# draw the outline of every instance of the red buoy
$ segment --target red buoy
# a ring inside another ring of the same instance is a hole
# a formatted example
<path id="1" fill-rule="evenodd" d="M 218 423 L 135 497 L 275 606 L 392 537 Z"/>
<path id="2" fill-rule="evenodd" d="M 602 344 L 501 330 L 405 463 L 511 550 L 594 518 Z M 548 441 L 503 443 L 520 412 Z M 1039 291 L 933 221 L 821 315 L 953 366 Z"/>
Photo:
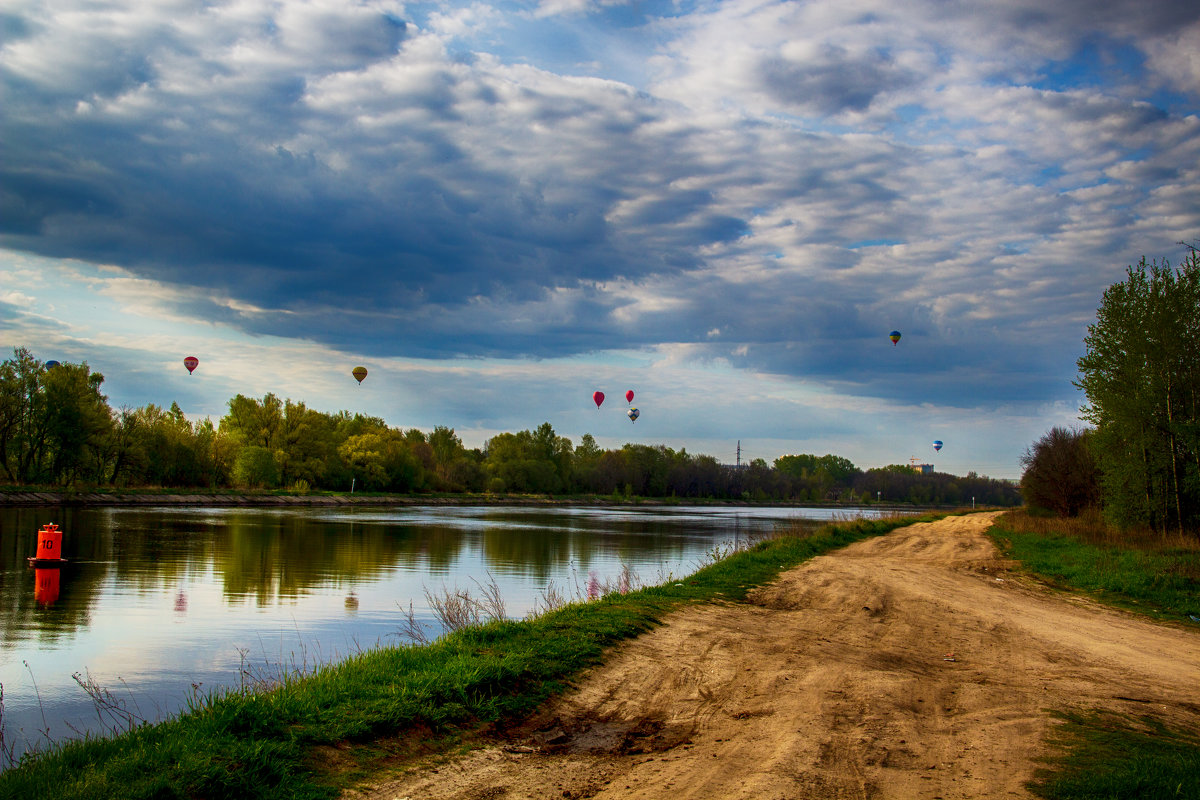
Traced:
<path id="1" fill-rule="evenodd" d="M 43 526 L 38 532 L 38 538 L 35 556 L 28 559 L 31 565 L 38 567 L 51 567 L 59 565 L 65 560 L 61 558 L 62 531 L 55 523 L 50 523 Z"/>

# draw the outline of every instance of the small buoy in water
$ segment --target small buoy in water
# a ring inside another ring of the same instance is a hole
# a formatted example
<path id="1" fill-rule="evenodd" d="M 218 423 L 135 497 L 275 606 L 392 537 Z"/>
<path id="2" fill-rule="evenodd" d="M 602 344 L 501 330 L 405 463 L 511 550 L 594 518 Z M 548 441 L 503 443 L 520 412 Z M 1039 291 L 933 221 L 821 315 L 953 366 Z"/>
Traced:
<path id="1" fill-rule="evenodd" d="M 29 563 L 36 567 L 51 567 L 59 565 L 66 560 L 61 558 L 62 531 L 55 523 L 48 523 L 39 530 L 35 556 L 28 559 Z"/>

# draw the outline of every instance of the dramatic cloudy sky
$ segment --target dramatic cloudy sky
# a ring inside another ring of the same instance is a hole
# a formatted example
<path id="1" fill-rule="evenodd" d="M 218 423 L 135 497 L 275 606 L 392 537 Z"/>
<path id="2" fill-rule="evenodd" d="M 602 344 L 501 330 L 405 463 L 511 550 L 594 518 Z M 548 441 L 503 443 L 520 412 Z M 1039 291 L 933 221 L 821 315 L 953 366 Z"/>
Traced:
<path id="1" fill-rule="evenodd" d="M 221 416 L 232 395 L 277 393 L 325 411 L 364 411 L 403 427 L 453 426 L 469 445 L 548 421 L 573 440 L 590 431 L 604 446 L 657 442 L 733 461 L 738 439 L 747 458 L 833 451 L 864 467 L 928 458 L 944 471 L 1017 477 L 1019 454 L 1048 427 L 1076 421 L 1075 361 L 1103 290 L 1143 255 L 1177 261 L 1200 236 L 1200 5 L 1193 0 L 947 0 L 402 2 L 366 0 L 0 0 L 0 345 L 98 369 L 113 407 L 178 403 L 191 417 Z M 622 415 L 629 387 L 643 415 L 634 426 Z M 358 363 L 371 370 L 361 387 L 348 374 Z M 180 363 L 186 354 L 201 359 L 193 376 Z M 589 397 L 596 388 L 610 397 L 599 411 Z"/>

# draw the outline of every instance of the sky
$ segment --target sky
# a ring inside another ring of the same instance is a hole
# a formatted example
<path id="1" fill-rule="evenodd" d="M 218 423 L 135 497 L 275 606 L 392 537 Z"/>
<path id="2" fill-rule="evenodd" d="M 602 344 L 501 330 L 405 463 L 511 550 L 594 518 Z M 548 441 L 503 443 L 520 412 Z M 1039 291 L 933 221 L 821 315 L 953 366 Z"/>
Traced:
<path id="1" fill-rule="evenodd" d="M 1200 5 L 1193 0 L 1009 0 L 1003 3 L 936 0 L 405 2 L 368 0 L 0 0 L 0 349 L 91 366 L 113 408 L 178 404 L 191 419 L 222 417 L 232 396 L 275 394 L 326 412 L 364 412 L 403 428 L 453 427 L 468 446 L 546 422 L 575 442 L 588 432 L 605 448 L 635 442 L 712 455 L 725 462 L 803 453 L 842 455 L 862 468 L 921 460 L 945 472 L 1019 478 L 1021 453 L 1053 425 L 1080 426 L 1076 362 L 1104 291 L 1142 257 L 1178 263 L 1200 236 Z M 642 416 L 625 418 L 627 388 Z M 358 364 L 370 371 L 360 386 L 349 373 Z"/>

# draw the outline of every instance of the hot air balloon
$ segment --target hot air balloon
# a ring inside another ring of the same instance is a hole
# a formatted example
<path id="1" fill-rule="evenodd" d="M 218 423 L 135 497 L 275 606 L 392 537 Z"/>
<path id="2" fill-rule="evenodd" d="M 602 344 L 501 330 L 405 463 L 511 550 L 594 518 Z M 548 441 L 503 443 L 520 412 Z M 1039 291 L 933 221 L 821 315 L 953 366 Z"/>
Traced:
<path id="1" fill-rule="evenodd" d="M 56 367 L 60 366 L 60 362 L 56 360 L 49 360 L 45 362 L 45 369 L 52 369 Z"/>
<path id="2" fill-rule="evenodd" d="M 357 366 L 352 371 L 352 375 L 360 385 L 369 372 L 364 366 Z"/>
<path id="3" fill-rule="evenodd" d="M 889 337 L 893 343 L 894 347 L 898 342 L 902 336 L 901 332 L 897 330 L 893 330 L 889 335 Z"/>
<path id="4" fill-rule="evenodd" d="M 188 356 L 183 359 L 183 363 L 190 375 L 198 365 L 199 359 L 193 356 Z"/>
<path id="5" fill-rule="evenodd" d="M 599 391 L 594 391 L 592 398 L 598 410 L 599 409 L 605 398 L 604 392 Z"/>
<path id="6" fill-rule="evenodd" d="M 934 440 L 933 445 L 935 451 L 939 451 L 943 446 L 943 442 L 940 440 Z"/>
<path id="7" fill-rule="evenodd" d="M 631 403 L 634 397 L 634 390 L 628 390 L 625 394 L 625 396 L 627 403 Z"/>
<path id="8" fill-rule="evenodd" d="M 627 415 L 631 421 L 631 422 L 635 422 L 640 415 L 639 411 L 636 407 L 632 407 L 627 411 Z"/>

